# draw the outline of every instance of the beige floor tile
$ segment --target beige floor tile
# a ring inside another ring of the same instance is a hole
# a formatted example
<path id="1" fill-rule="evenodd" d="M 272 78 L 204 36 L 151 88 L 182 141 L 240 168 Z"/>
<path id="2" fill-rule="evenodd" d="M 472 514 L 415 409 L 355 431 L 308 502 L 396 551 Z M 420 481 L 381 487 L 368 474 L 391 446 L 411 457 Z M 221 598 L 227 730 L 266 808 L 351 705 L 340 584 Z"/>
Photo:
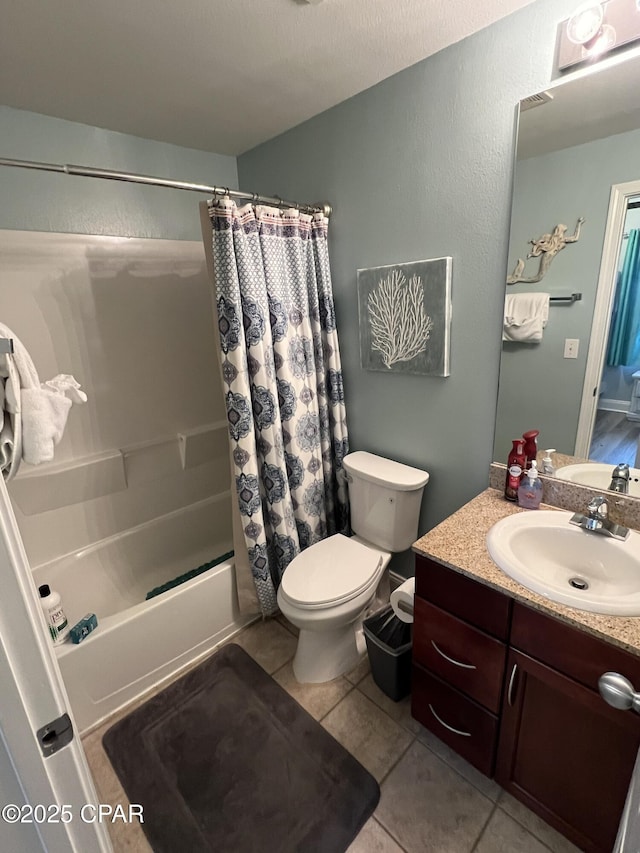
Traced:
<path id="1" fill-rule="evenodd" d="M 370 818 L 356 838 L 348 848 L 346 853 L 403 853 L 402 849 L 390 836 L 384 829 L 374 818 Z"/>
<path id="2" fill-rule="evenodd" d="M 529 809 L 505 791 L 503 791 L 498 801 L 498 806 L 528 830 L 555 853 L 579 853 L 579 849 L 567 839 Z"/>
<path id="3" fill-rule="evenodd" d="M 493 808 L 494 804 L 425 746 L 416 740 L 381 785 L 381 799 L 374 816 L 408 853 L 469 853 L 484 827 Z"/>
<path id="4" fill-rule="evenodd" d="M 497 808 L 491 818 L 476 848 L 474 853 L 549 853 L 548 848 L 502 810 Z"/>
<path id="5" fill-rule="evenodd" d="M 277 622 L 287 629 L 292 634 L 297 637 L 299 634 L 299 629 L 281 614 L 278 614 L 275 618 Z"/>
<path id="6" fill-rule="evenodd" d="M 297 681 L 293 673 L 291 660 L 273 675 L 274 680 L 278 683 L 304 708 L 317 720 L 321 719 L 333 708 L 339 703 L 342 698 L 353 689 L 353 685 L 344 678 L 340 677 L 329 682 L 318 684 L 302 684 Z"/>
<path id="7" fill-rule="evenodd" d="M 427 729 L 421 726 L 418 739 L 478 789 L 491 800 L 497 801 L 502 791 L 499 785 L 493 780 L 484 775 Z"/>
<path id="8" fill-rule="evenodd" d="M 413 736 L 379 708 L 370 700 L 355 689 L 350 693 L 323 719 L 322 724 L 338 741 L 380 781 L 386 774 L 410 744 Z"/>
<path id="9" fill-rule="evenodd" d="M 96 788 L 100 803 L 128 806 L 129 800 L 102 746 L 102 737 L 107 728 L 113 724 L 111 720 L 107 725 L 103 726 L 83 739 L 83 745 Z M 152 849 L 149 844 L 139 823 L 135 821 L 129 824 L 120 822 L 107 825 L 113 848 L 115 853 L 152 853 Z"/>
<path id="10" fill-rule="evenodd" d="M 357 688 L 397 722 L 405 728 L 414 734 L 418 734 L 423 728 L 411 715 L 411 702 L 410 695 L 397 702 L 388 697 L 376 684 L 371 673 L 358 683 Z"/>
<path id="11" fill-rule="evenodd" d="M 297 639 L 285 628 L 274 619 L 257 622 L 250 626 L 230 641 L 239 645 L 271 675 L 295 655 Z"/>
<path id="12" fill-rule="evenodd" d="M 370 666 L 368 657 L 366 654 L 357 666 L 352 670 L 344 675 L 353 684 L 358 684 L 366 675 L 370 673 Z"/>

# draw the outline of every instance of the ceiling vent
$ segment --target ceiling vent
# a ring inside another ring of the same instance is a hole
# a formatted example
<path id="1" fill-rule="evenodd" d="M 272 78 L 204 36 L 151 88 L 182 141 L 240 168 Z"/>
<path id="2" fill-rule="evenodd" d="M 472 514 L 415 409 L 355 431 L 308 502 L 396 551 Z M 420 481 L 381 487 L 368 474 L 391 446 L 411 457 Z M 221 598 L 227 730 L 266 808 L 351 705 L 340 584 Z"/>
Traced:
<path id="1" fill-rule="evenodd" d="M 520 101 L 520 107 L 521 111 L 525 111 L 549 102 L 549 101 L 553 100 L 553 96 L 549 91 L 544 91 L 525 98 Z"/>

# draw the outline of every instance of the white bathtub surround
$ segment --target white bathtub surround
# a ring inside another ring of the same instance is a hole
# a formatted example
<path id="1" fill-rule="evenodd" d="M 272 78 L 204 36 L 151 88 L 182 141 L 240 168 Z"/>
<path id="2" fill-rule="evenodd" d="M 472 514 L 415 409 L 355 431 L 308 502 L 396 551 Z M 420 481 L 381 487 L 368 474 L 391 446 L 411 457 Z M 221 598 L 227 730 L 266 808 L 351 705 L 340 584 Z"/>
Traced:
<path id="1" fill-rule="evenodd" d="M 3 399 L 7 405 L 6 411 L 13 434 L 13 440 L 7 435 L 5 447 L 11 448 L 2 462 L 6 480 L 12 479 L 17 473 L 21 459 L 33 466 L 53 460 L 54 448 L 62 439 L 72 403 L 85 403 L 88 397 L 80 390 L 80 384 L 69 374 L 59 374 L 51 380 L 41 383 L 36 369 L 29 353 L 15 333 L 5 325 L 0 324 L 0 337 L 13 341 L 13 354 L 2 354 L 0 372 L 4 379 Z M 16 452 L 16 419 L 20 419 L 21 446 L 20 453 Z"/>
<path id="2" fill-rule="evenodd" d="M 146 593 L 231 550 L 232 535 L 226 412 L 218 376 L 210 295 L 202 242 L 10 231 L 0 231 L 0 320 L 19 333 L 41 375 L 58 377 L 46 390 L 70 404 L 69 395 L 81 399 L 80 389 L 67 376 L 74 373 L 90 391 L 88 401 L 70 416 L 53 463 L 23 467 L 8 489 L 36 583 L 49 583 L 60 592 L 71 625 L 93 611 L 99 626 L 77 646 L 66 642 L 57 652 L 78 729 L 85 730 L 120 706 L 150 690 L 234 633 L 245 620 L 238 612 L 233 562 L 226 562 L 146 602 Z M 0 432 L 0 447 L 10 448 Z"/>
<path id="3" fill-rule="evenodd" d="M 33 569 L 35 584 L 50 583 L 60 594 L 71 626 L 91 611 L 98 617 L 98 628 L 77 646 L 67 642 L 55 649 L 79 731 L 84 732 L 121 706 L 140 696 L 205 654 L 251 620 L 240 615 L 237 603 L 233 561 L 226 562 L 146 602 L 145 597 L 150 590 L 230 550 L 230 493 L 225 493 L 169 514 Z"/>

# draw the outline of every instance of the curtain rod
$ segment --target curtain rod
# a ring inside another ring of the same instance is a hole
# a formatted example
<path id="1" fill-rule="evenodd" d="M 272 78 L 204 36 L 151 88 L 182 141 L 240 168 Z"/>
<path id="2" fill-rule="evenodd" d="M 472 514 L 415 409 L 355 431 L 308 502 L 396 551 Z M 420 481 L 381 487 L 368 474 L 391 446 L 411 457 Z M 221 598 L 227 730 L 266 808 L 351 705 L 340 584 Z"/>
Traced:
<path id="1" fill-rule="evenodd" d="M 64 165 L 6 158 L 0 158 L 0 166 L 5 166 L 61 173 L 65 174 L 129 182 L 211 194 L 219 196 L 227 196 L 280 207 L 292 207 L 306 213 L 320 212 L 329 217 L 332 211 L 331 206 L 326 202 L 313 205 L 303 204 L 287 201 L 277 196 L 271 197 L 226 188 L 179 181 L 150 176 L 69 164 Z"/>

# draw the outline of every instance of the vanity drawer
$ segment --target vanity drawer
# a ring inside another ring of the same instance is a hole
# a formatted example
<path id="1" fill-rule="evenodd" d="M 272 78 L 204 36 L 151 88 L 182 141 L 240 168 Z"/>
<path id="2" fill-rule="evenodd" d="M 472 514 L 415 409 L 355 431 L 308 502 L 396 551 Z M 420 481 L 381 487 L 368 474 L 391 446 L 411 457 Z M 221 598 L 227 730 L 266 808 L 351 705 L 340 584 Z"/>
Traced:
<path id="1" fill-rule="evenodd" d="M 597 692 L 599 676 L 608 671 L 619 672 L 633 683 L 636 689 L 640 689 L 640 658 L 594 636 L 518 602 L 514 603 L 510 645 L 515 648 L 548 665 Z"/>
<path id="2" fill-rule="evenodd" d="M 429 558 L 416 555 L 416 594 L 465 621 L 503 640 L 507 640 L 508 634 L 512 600 L 507 596 L 454 570 L 446 567 Z"/>
<path id="3" fill-rule="evenodd" d="M 415 719 L 428 729 L 487 776 L 493 775 L 498 726 L 497 717 L 444 683 L 415 663 L 412 672 L 412 713 Z"/>
<path id="4" fill-rule="evenodd" d="M 417 596 L 414 600 L 415 614 L 413 641 L 413 659 L 496 714 L 499 710 L 506 656 L 506 646 L 498 640 L 458 619 Z"/>

